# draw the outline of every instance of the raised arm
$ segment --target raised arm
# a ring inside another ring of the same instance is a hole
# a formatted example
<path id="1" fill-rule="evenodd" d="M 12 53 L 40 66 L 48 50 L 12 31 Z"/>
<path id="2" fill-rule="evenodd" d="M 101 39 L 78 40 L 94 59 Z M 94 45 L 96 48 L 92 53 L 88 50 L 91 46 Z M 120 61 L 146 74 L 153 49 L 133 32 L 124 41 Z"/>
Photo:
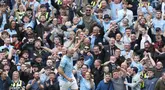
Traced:
<path id="1" fill-rule="evenodd" d="M 105 40 L 109 42 L 110 41 L 110 37 L 108 37 L 109 34 L 112 28 L 111 28 L 108 30 L 107 31 L 104 35 Z"/>
<path id="2" fill-rule="evenodd" d="M 148 54 L 150 55 L 148 55 L 152 65 L 155 66 L 156 66 L 156 64 L 152 57 L 151 58 L 151 53 Z"/>
<path id="3" fill-rule="evenodd" d="M 137 82 L 134 82 L 130 83 L 125 82 L 123 83 L 133 88 L 137 86 L 141 81 L 140 77 Z"/>

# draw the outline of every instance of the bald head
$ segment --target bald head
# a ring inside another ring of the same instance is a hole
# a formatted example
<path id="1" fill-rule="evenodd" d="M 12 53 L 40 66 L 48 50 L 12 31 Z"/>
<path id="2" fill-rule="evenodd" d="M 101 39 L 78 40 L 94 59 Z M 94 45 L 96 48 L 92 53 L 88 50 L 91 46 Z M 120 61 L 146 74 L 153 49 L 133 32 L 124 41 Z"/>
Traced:
<path id="1" fill-rule="evenodd" d="M 74 49 L 72 48 L 73 49 L 68 49 L 67 51 L 67 55 L 68 57 L 72 57 L 74 53 Z"/>
<path id="2" fill-rule="evenodd" d="M 162 69 L 163 67 L 162 61 L 161 63 L 160 61 L 156 63 L 156 69 Z"/>

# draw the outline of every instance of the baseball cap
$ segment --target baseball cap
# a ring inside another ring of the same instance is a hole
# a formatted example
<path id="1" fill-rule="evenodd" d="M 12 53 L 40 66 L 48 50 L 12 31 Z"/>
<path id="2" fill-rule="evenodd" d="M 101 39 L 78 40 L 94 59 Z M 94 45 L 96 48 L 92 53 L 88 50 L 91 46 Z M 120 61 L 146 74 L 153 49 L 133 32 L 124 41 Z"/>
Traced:
<path id="1" fill-rule="evenodd" d="M 103 18 L 104 19 L 109 18 L 110 20 L 110 16 L 107 14 L 105 14 Z"/>

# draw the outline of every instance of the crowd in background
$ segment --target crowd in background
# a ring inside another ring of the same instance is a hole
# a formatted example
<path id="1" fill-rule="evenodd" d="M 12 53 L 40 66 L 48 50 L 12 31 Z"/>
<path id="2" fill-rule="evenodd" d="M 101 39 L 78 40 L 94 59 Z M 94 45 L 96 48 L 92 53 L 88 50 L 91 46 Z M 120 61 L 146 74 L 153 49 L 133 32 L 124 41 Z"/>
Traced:
<path id="1" fill-rule="evenodd" d="M 0 90 L 165 90 L 165 22 L 165 0 L 0 0 Z"/>

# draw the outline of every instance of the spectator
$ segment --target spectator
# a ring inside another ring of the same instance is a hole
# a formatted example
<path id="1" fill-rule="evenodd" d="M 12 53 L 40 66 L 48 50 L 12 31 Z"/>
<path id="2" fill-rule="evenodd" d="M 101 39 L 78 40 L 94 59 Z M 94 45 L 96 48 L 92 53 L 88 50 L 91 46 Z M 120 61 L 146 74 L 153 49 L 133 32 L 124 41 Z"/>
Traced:
<path id="1" fill-rule="evenodd" d="M 5 39 L 10 37 L 9 33 L 7 31 L 3 31 L 1 34 L 0 41 L 1 42 L 0 46 L 4 45 L 4 41 Z"/>
<path id="2" fill-rule="evenodd" d="M 10 38 L 5 38 L 4 43 L 4 45 L 2 46 L 0 46 L 0 50 L 3 51 L 1 50 L 6 48 L 9 52 L 13 47 L 11 44 L 11 42 Z"/>
<path id="3" fill-rule="evenodd" d="M 129 83 L 125 82 L 123 83 L 131 87 L 132 89 L 133 90 L 140 90 L 141 89 L 140 86 L 141 78 L 140 80 L 140 75 L 138 73 L 138 68 L 134 67 L 133 68 L 132 67 L 133 71 L 132 83 Z"/>
<path id="4" fill-rule="evenodd" d="M 91 73 L 90 72 L 86 72 L 85 75 L 84 79 L 83 77 L 80 77 L 80 90 L 95 90 L 95 85 L 92 79 Z"/>
<path id="5" fill-rule="evenodd" d="M 131 50 L 131 48 L 130 43 L 125 42 L 124 46 L 124 50 L 122 51 L 121 52 L 121 56 L 124 56 L 125 59 L 131 58 L 133 55 L 133 50 Z"/>
<path id="6" fill-rule="evenodd" d="M 125 28 L 125 34 L 124 32 L 122 40 L 125 44 L 125 42 L 130 42 L 131 40 L 131 30 L 132 32 L 131 28 L 127 27 L 129 28 Z"/>
<path id="7" fill-rule="evenodd" d="M 89 31 L 90 30 L 89 32 L 91 33 L 92 31 L 91 30 L 91 26 L 94 22 L 94 20 L 92 18 L 92 7 L 89 5 L 86 6 L 85 16 L 83 18 L 83 22 L 85 25 L 85 29 L 86 27 Z"/>
<path id="8" fill-rule="evenodd" d="M 153 22 L 154 32 L 155 33 L 157 27 L 159 27 L 163 33 L 165 28 L 165 26 L 164 28 L 165 23 L 163 19 L 161 18 L 162 16 L 162 12 L 158 10 L 156 12 L 156 17 L 153 19 L 152 24 Z M 159 23 L 159 24 L 158 25 L 158 23 Z"/>
<path id="9" fill-rule="evenodd" d="M 60 90 L 59 83 L 56 76 L 54 72 L 50 72 L 49 75 L 49 80 L 45 82 L 45 90 Z"/>
<path id="10" fill-rule="evenodd" d="M 25 90 L 25 84 L 22 80 L 18 79 L 20 78 L 19 73 L 18 71 L 14 71 L 13 74 L 12 83 L 10 87 L 10 90 L 19 90 L 17 89 L 21 90 Z"/>
<path id="11" fill-rule="evenodd" d="M 152 42 L 150 37 L 147 33 L 145 28 L 141 28 L 139 29 L 142 33 L 142 38 L 140 44 L 140 49 L 143 49 L 144 48 L 144 44 L 147 40 L 150 44 Z"/>
<path id="12" fill-rule="evenodd" d="M 104 61 L 104 50 L 98 46 L 96 44 L 93 49 L 93 54 L 94 60 L 98 59 L 102 60 L 103 63 Z M 99 43 L 102 47 L 102 43 L 100 42 Z"/>
<path id="13" fill-rule="evenodd" d="M 41 83 L 39 75 L 39 72 L 35 72 L 33 75 L 34 78 L 31 80 L 30 79 L 26 87 L 27 90 L 44 90 L 44 85 Z"/>
<path id="14" fill-rule="evenodd" d="M 45 67 L 44 69 L 40 71 L 40 79 L 41 83 L 42 83 L 46 82 L 49 78 L 49 73 L 51 72 L 51 68 L 49 67 Z"/>
<path id="15" fill-rule="evenodd" d="M 3 2 L 2 2 L 0 6 L 1 10 L 0 14 L 1 12 L 0 17 L 1 15 L 0 22 L 0 31 L 2 32 L 4 29 L 5 24 L 9 23 L 8 22 L 8 18 L 7 9 L 7 4 Z"/>
<path id="16" fill-rule="evenodd" d="M 112 73 L 113 70 L 117 69 L 118 64 L 117 66 L 116 61 L 116 57 L 114 56 L 110 56 L 110 60 L 104 63 L 103 65 L 107 65 L 109 67 L 109 71 Z"/>
<path id="17" fill-rule="evenodd" d="M 137 54 L 135 57 L 134 55 L 134 60 L 132 62 L 130 66 L 133 67 L 137 67 L 138 68 L 138 72 L 141 72 L 143 69 L 143 67 L 141 63 L 140 62 L 140 58 Z"/>
<path id="18" fill-rule="evenodd" d="M 165 73 L 163 73 L 162 76 L 162 78 L 158 80 L 157 84 L 156 82 L 155 90 L 163 90 L 165 88 L 164 85 L 162 85 L 165 79 Z"/>
<path id="19" fill-rule="evenodd" d="M 105 45 L 104 47 L 105 55 L 105 59 L 104 57 L 105 61 L 108 61 L 111 55 L 112 56 L 113 56 L 115 52 L 115 51 L 117 48 L 117 46 L 115 44 L 115 39 L 113 38 L 111 38 L 107 41 L 109 41 L 109 45 Z"/>
<path id="20" fill-rule="evenodd" d="M 98 60 L 95 60 L 94 64 L 94 68 L 92 69 L 92 73 L 94 77 L 95 86 L 96 88 L 99 83 L 103 78 L 104 74 L 103 69 L 101 65 L 101 60 L 97 59 Z"/>
<path id="21" fill-rule="evenodd" d="M 148 1 L 147 0 L 143 0 L 140 4 L 140 6 L 138 8 L 138 12 L 141 12 L 139 11 L 143 12 L 145 17 L 148 15 L 149 15 L 153 16 L 152 12 L 153 14 L 153 7 L 151 6 L 150 5 Z"/>
<path id="22" fill-rule="evenodd" d="M 115 1 L 111 1 L 110 4 L 111 12 L 112 20 L 113 20 L 117 19 L 119 14 L 118 15 L 118 11 L 122 9 L 122 0 L 113 0 Z"/>
<path id="23" fill-rule="evenodd" d="M 125 90 L 126 90 L 126 88 L 124 84 L 124 80 L 125 80 L 126 73 L 125 72 L 123 76 L 120 76 L 120 75 L 119 71 L 120 73 L 119 69 L 115 69 L 113 72 L 113 76 L 112 81 L 114 88 L 114 90 L 122 90 L 120 89 Z M 119 85 L 120 83 L 120 87 Z"/>
<path id="24" fill-rule="evenodd" d="M 155 86 L 158 79 L 154 77 L 154 69 L 150 68 L 149 68 L 147 72 L 148 74 L 148 79 L 145 79 L 144 82 L 145 86 L 144 84 L 144 89 L 142 90 L 155 90 Z"/>
<path id="25" fill-rule="evenodd" d="M 9 76 L 8 77 L 8 72 L 4 71 L 1 70 L 1 76 L 0 81 L 1 85 L 0 83 L 0 89 L 3 90 L 7 89 L 8 90 L 12 82 Z"/>
<path id="26" fill-rule="evenodd" d="M 161 77 L 161 76 L 164 71 L 162 62 L 158 62 L 157 61 L 156 65 L 155 69 L 156 67 L 155 74 L 156 79 L 157 78 Z"/>
<path id="27" fill-rule="evenodd" d="M 134 90 L 135 88 L 143 90 L 155 87 L 155 83 L 159 83 L 162 79 L 161 75 L 164 71 L 165 61 L 165 47 L 164 18 L 165 20 L 164 11 L 164 0 L 97 0 L 0 0 L 0 69 L 8 73 L 9 77 L 14 79 L 8 86 L 7 83 L 8 78 L 1 80 L 5 84 L 1 84 L 3 90 L 8 90 L 9 87 L 14 88 L 20 85 L 13 81 L 21 81 L 26 83 L 22 85 L 29 89 L 41 90 L 66 89 L 75 89 L 75 90 L 84 88 L 89 89 L 97 89 L 98 88 L 112 90 Z M 140 76 L 143 81 L 139 80 L 135 80 Z M 106 79 L 108 80 L 102 80 L 104 75 Z M 110 81 L 111 75 L 107 76 L 112 73 L 112 78 Z M 20 79 L 18 79 L 19 76 L 17 72 L 20 74 Z M 34 78 L 38 79 L 38 84 L 37 82 Z M 134 69 L 138 67 L 138 71 Z M 153 71 L 149 69 L 153 67 Z M 159 84 L 158 87 L 164 84 Z M 154 83 L 147 83 L 150 81 Z M 126 86 L 124 80 L 127 85 Z"/>
<path id="28" fill-rule="evenodd" d="M 115 38 L 116 40 L 115 44 L 117 47 L 118 48 L 121 50 L 124 50 L 124 47 L 122 39 L 122 35 L 119 33 L 117 33 Z"/>
<path id="29" fill-rule="evenodd" d="M 121 56 L 121 50 L 120 49 L 116 49 L 115 52 L 115 56 L 117 60 L 116 59 L 116 64 L 121 65 L 125 60 L 124 56 Z"/>
<path id="30" fill-rule="evenodd" d="M 111 80 L 111 76 L 108 72 L 106 75 L 105 73 L 104 79 L 101 81 L 99 83 L 96 90 L 114 90 L 114 88 Z"/>
<path id="31" fill-rule="evenodd" d="M 11 38 L 12 36 L 12 35 L 20 33 L 18 32 L 18 28 L 16 27 L 16 23 L 13 19 L 10 23 L 10 27 L 6 30 L 9 34 Z"/>
<path id="32" fill-rule="evenodd" d="M 127 16 L 124 18 L 127 18 L 129 22 L 129 26 L 133 25 L 132 24 L 133 16 L 133 12 L 131 10 L 127 9 L 128 3 L 129 2 L 123 2 L 122 6 L 123 4 L 123 9 L 122 9 L 117 12 L 118 14 L 118 18 L 120 18 L 124 16 L 125 15 Z"/>

